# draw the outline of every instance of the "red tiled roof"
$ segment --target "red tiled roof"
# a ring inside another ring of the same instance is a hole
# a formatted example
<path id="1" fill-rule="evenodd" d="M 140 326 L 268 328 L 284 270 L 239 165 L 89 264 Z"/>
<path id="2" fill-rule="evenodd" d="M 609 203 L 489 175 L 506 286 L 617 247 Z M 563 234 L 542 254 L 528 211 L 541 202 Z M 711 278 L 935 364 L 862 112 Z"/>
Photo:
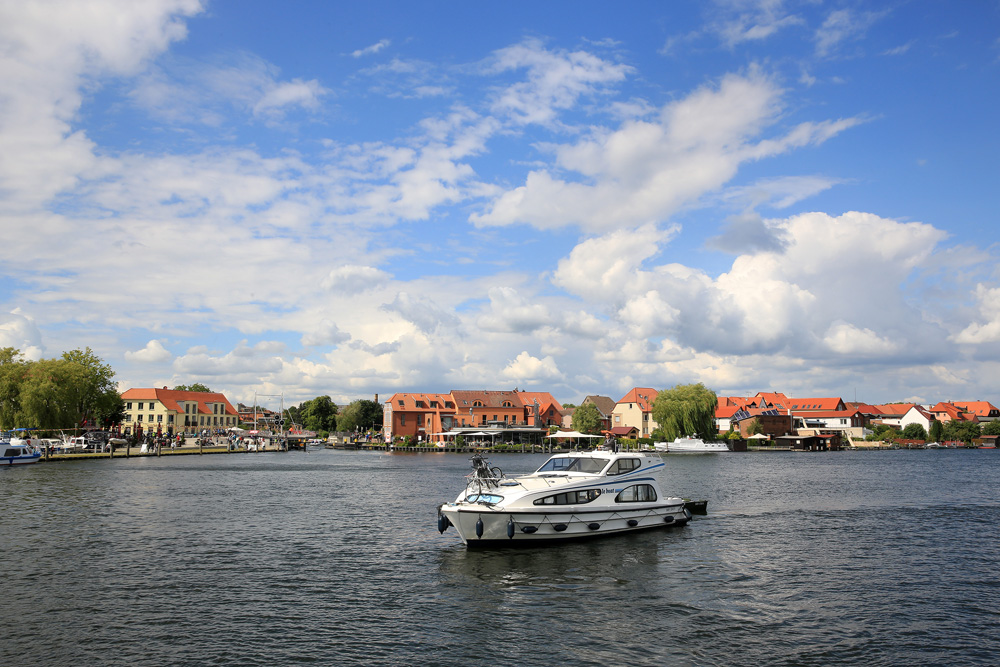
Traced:
<path id="1" fill-rule="evenodd" d="M 121 396 L 123 400 L 141 401 L 146 400 L 157 400 L 162 403 L 167 410 L 183 413 L 184 411 L 178 403 L 179 401 L 190 402 L 197 402 L 198 414 L 213 414 L 206 404 L 213 403 L 220 403 L 224 405 L 225 415 L 238 416 L 237 411 L 222 393 L 210 392 L 180 391 L 176 390 L 148 388 L 133 388 L 125 391 Z"/>
<path id="2" fill-rule="evenodd" d="M 650 388 L 636 387 L 631 390 L 621 399 L 616 404 L 629 403 L 637 403 L 643 412 L 649 412 L 652 408 L 652 403 L 658 394 L 657 390 Z"/>
<path id="3" fill-rule="evenodd" d="M 906 414 L 915 404 L 911 403 L 905 403 L 903 404 L 884 404 L 875 406 L 883 415 L 890 416 L 901 416 Z"/>
<path id="4" fill-rule="evenodd" d="M 743 409 L 739 406 L 735 405 L 720 405 L 716 407 L 715 418 L 722 419 L 732 417 L 738 410 Z"/>
<path id="5" fill-rule="evenodd" d="M 455 400 L 450 394 L 401 392 L 393 395 L 385 402 L 391 405 L 394 411 L 418 411 L 455 412 Z M 436 403 L 436 407 L 431 407 L 432 403 Z"/>
<path id="6" fill-rule="evenodd" d="M 987 401 L 970 401 L 955 405 L 961 405 L 968 412 L 976 415 L 980 417 L 989 416 L 991 412 L 997 410 L 997 408 Z"/>
<path id="7" fill-rule="evenodd" d="M 837 410 L 843 403 L 842 399 L 835 397 L 825 397 L 823 398 L 789 398 L 786 407 L 795 412 L 807 410 Z"/>
<path id="8" fill-rule="evenodd" d="M 509 401 L 512 407 L 522 407 L 522 403 L 518 398 L 516 393 L 512 391 L 498 390 L 454 390 L 449 393 L 454 399 L 458 410 L 462 411 L 474 406 L 475 401 L 480 401 L 484 407 L 493 408 L 502 408 L 504 401 Z"/>
<path id="9" fill-rule="evenodd" d="M 787 396 L 780 392 L 758 392 L 755 398 L 761 399 L 769 406 L 783 409 L 788 407 L 788 404 L 790 400 Z"/>
<path id="10" fill-rule="evenodd" d="M 539 413 L 544 415 L 549 408 L 554 408 L 557 412 L 562 412 L 562 405 L 548 392 L 534 392 L 520 391 L 515 393 L 525 408 L 533 410 L 535 399 L 539 404 Z"/>

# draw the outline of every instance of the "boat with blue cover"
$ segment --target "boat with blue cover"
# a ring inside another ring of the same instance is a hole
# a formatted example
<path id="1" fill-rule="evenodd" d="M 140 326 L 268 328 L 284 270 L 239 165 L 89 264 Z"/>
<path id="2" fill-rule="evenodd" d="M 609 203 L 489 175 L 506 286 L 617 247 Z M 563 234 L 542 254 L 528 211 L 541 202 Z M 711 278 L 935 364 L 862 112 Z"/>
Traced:
<path id="1" fill-rule="evenodd" d="M 23 438 L 18 434 L 5 432 L 0 434 L 0 465 L 7 466 L 34 463 L 40 460 L 42 455 L 42 449 L 35 446 L 30 438 Z"/>

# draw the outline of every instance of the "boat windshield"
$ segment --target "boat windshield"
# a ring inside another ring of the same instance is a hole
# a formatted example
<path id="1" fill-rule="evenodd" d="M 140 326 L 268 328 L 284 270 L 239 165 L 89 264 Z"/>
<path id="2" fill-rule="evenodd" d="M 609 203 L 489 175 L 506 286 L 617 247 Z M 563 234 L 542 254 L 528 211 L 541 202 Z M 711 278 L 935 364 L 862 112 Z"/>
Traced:
<path id="1" fill-rule="evenodd" d="M 540 467 L 536 472 L 540 473 L 545 472 L 570 472 L 599 473 L 606 467 L 610 459 L 597 457 L 553 457 Z"/>

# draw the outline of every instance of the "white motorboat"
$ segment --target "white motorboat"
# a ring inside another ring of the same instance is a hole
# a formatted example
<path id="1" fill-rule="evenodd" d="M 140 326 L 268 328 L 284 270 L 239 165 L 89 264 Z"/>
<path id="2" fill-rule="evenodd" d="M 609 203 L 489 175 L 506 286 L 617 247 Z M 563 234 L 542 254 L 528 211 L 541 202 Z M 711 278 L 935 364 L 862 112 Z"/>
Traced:
<path id="1" fill-rule="evenodd" d="M 698 438 L 686 437 L 678 437 L 671 443 L 659 442 L 654 444 L 655 451 L 672 453 L 683 452 L 713 453 L 714 452 L 730 452 L 729 448 L 727 444 L 722 442 L 706 442 Z"/>
<path id="2" fill-rule="evenodd" d="M 469 547 L 525 546 L 610 535 L 661 527 L 685 525 L 691 517 L 682 498 L 664 496 L 654 475 L 664 464 L 658 457 L 644 454 L 597 451 L 558 454 L 551 457 L 536 472 L 507 479 L 499 468 L 491 468 L 481 455 L 473 455 L 473 471 L 465 488 L 454 501 L 438 507 L 438 528 L 442 533 L 450 526 L 455 526 L 463 542 Z"/>
<path id="3" fill-rule="evenodd" d="M 12 466 L 13 465 L 33 463 L 39 461 L 42 455 L 42 450 L 34 445 L 31 438 L 24 439 L 17 437 L 13 437 L 7 434 L 0 434 L 0 465 Z"/>

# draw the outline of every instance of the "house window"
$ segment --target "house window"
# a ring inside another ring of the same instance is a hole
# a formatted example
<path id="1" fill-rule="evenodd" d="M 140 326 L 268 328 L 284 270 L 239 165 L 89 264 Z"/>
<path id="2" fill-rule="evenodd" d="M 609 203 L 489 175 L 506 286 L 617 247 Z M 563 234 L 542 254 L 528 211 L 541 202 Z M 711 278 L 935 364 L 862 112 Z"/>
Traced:
<path id="1" fill-rule="evenodd" d="M 138 414 L 136 417 L 137 422 L 140 422 L 140 424 L 143 420 L 143 416 L 142 414 Z"/>
<path id="2" fill-rule="evenodd" d="M 406 425 L 406 415 L 401 413 L 400 418 L 400 423 L 401 427 Z"/>
<path id="3" fill-rule="evenodd" d="M 483 405 L 482 401 L 477 400 L 473 402 L 473 407 L 483 407 Z"/>
<path id="4" fill-rule="evenodd" d="M 140 402 L 136 405 L 138 405 L 137 410 L 139 410 L 140 411 L 144 409 L 144 403 Z"/>
<path id="5" fill-rule="evenodd" d="M 157 420 L 155 420 L 159 423 L 162 423 L 163 419 L 163 415 L 161 414 L 159 415 L 157 415 Z"/>
<path id="6" fill-rule="evenodd" d="M 131 411 L 132 409 L 132 402 L 127 402 L 126 405 L 126 410 Z"/>

